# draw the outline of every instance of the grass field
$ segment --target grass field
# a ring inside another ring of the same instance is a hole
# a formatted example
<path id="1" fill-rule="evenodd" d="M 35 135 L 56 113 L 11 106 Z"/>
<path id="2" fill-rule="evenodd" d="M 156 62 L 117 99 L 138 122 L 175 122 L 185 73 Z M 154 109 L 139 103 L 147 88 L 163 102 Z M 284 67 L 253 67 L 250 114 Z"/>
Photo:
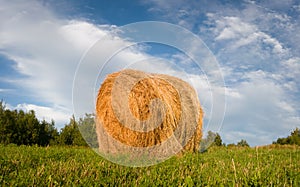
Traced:
<path id="1" fill-rule="evenodd" d="M 68 186 L 300 186 L 300 148 L 293 146 L 288 147 L 258 148 L 228 148 L 224 147 L 220 148 L 215 147 L 204 153 L 194 154 L 188 154 L 181 156 L 176 156 L 160 164 L 148 167 L 138 168 L 127 167 L 114 164 L 102 158 L 89 148 L 71 147 L 50 147 L 8 146 L 0 145 L 0 186 L 59 186 L 63 185 Z"/>

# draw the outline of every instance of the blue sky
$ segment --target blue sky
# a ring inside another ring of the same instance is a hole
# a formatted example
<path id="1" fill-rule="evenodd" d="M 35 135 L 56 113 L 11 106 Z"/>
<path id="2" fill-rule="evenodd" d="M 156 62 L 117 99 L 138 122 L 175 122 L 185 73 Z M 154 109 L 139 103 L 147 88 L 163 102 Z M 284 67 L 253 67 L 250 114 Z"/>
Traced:
<path id="1" fill-rule="evenodd" d="M 300 44 L 300 2 L 295 0 L 235 1 L 181 1 L 177 0 L 163 1 L 154 0 L 146 1 L 73 1 L 69 0 L 31 1 L 0 1 L 0 98 L 4 100 L 10 109 L 35 110 L 38 118 L 49 120 L 54 119 L 58 128 L 63 127 L 73 113 L 72 88 L 75 73 L 80 60 L 95 43 L 104 36 L 113 34 L 128 24 L 143 21 L 155 21 L 166 22 L 181 26 L 194 34 L 202 40 L 215 57 L 224 80 L 224 85 L 215 85 L 206 78 L 205 72 L 201 71 L 201 67 L 197 69 L 183 52 L 168 46 L 148 43 L 138 44 L 122 51 L 114 57 L 109 67 L 109 72 L 118 70 L 133 62 L 130 67 L 184 77 L 186 75 L 197 91 L 205 112 L 206 131 L 211 129 L 207 125 L 210 120 L 212 106 L 217 106 L 212 99 L 213 94 L 215 101 L 225 95 L 226 107 L 225 114 L 218 114 L 220 118 L 225 117 L 219 131 L 225 143 L 230 143 L 245 139 L 253 146 L 258 145 L 268 144 L 280 137 L 287 136 L 294 129 L 300 126 Z M 107 41 L 107 51 L 113 48 L 112 41 Z M 125 37 L 120 36 L 120 41 L 124 43 L 128 42 Z M 220 89 L 225 90 L 223 95 L 217 94 Z M 83 88 L 79 94 L 86 94 Z M 98 79 L 97 85 L 101 84 Z"/>

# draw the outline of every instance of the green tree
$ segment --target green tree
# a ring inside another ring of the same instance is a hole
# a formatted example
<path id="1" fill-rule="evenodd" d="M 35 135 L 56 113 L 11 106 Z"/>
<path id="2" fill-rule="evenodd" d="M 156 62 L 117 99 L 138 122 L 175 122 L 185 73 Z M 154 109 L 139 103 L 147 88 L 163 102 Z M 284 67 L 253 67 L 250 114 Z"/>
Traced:
<path id="1" fill-rule="evenodd" d="M 35 115 L 35 112 L 32 110 L 30 110 L 30 111 L 21 117 L 19 117 L 17 118 L 22 120 L 22 123 L 20 123 L 21 129 L 25 129 L 26 137 L 22 140 L 24 141 L 22 144 L 32 145 L 37 144 L 39 144 L 39 132 L 40 124 L 38 120 Z"/>
<path id="2" fill-rule="evenodd" d="M 39 133 L 39 145 L 45 146 L 48 145 L 54 145 L 58 144 L 59 134 L 56 128 L 55 127 L 55 123 L 52 119 L 51 123 L 46 122 L 48 121 L 43 120 L 40 124 Z"/>
<path id="3" fill-rule="evenodd" d="M 299 128 L 297 128 L 291 132 L 290 136 L 289 136 L 285 138 L 278 138 L 276 142 L 273 142 L 273 144 L 278 144 L 282 145 L 286 144 L 295 145 L 300 145 L 300 132 Z"/>
<path id="4" fill-rule="evenodd" d="M 70 120 L 69 124 L 68 124 L 63 128 L 61 130 L 59 140 L 60 144 L 65 145 L 70 145 L 83 146 L 87 146 L 87 144 L 83 138 L 79 130 L 78 125 L 76 121 L 74 116 L 72 116 L 72 118 Z"/>
<path id="5" fill-rule="evenodd" d="M 290 144 L 296 145 L 300 145 L 300 130 L 297 128 L 291 133 L 290 138 Z"/>
<path id="6" fill-rule="evenodd" d="M 16 120 L 17 116 L 16 115 L 16 111 L 11 111 L 7 109 L 6 108 L 5 104 L 2 99 L 0 103 L 0 132 L 1 136 L 0 139 L 0 143 L 5 144 L 14 143 L 12 142 L 16 129 Z"/>
<path id="7" fill-rule="evenodd" d="M 80 118 L 78 122 L 78 126 L 80 131 L 82 135 L 85 139 L 89 146 L 93 147 L 94 148 L 99 148 L 98 143 L 96 131 L 95 118 L 95 114 L 85 114 L 85 116 L 84 118 Z"/>
<path id="8" fill-rule="evenodd" d="M 214 145 L 219 146 L 223 146 L 221 137 L 217 132 L 216 134 L 214 142 Z"/>
<path id="9" fill-rule="evenodd" d="M 34 111 L 25 112 L 22 110 L 12 110 L 6 109 L 4 102 L 0 100 L 0 143 L 5 144 L 13 143 L 19 145 L 31 145 L 35 144 L 44 146 L 49 144 L 54 138 L 55 140 L 55 135 L 59 135 L 57 131 L 54 127 L 54 122 L 48 123 L 45 121 L 40 122 L 36 117 Z"/>
<path id="10" fill-rule="evenodd" d="M 221 146 L 223 145 L 222 142 L 221 136 L 217 133 L 211 132 L 213 131 L 208 131 L 206 138 L 204 138 L 201 140 L 200 147 L 200 152 L 203 152 L 209 148 L 209 147 L 214 146 Z"/>
<path id="11" fill-rule="evenodd" d="M 237 143 L 237 146 L 248 147 L 249 147 L 249 145 L 246 140 L 243 139 Z"/>
<path id="12" fill-rule="evenodd" d="M 1 100 L 0 103 L 0 116 L 5 112 L 6 106 L 3 100 Z"/>

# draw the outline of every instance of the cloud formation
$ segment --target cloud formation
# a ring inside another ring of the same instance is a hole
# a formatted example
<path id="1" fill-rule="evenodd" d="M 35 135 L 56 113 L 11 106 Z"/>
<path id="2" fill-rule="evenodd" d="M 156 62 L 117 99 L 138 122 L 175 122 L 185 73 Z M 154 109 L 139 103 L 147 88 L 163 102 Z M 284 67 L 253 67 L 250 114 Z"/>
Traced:
<path id="1" fill-rule="evenodd" d="M 299 54 L 300 28 L 299 3 L 294 1 L 270 3 L 250 1 L 245 1 L 237 5 L 222 3 L 218 1 L 204 1 L 200 3 L 196 1 L 185 2 L 179 1 L 158 1 L 154 0 L 143 4 L 149 7 L 148 11 L 156 15 L 159 20 L 175 23 L 191 30 L 199 36 L 213 52 L 220 63 L 226 83 L 225 92 L 227 103 L 226 115 L 220 134 L 227 143 L 236 142 L 244 138 L 252 145 L 268 144 L 280 136 L 285 136 L 300 123 L 299 93 L 300 89 L 300 58 Z M 17 2 L 9 1 L 0 1 L 1 5 L 0 12 L 0 55 L 14 62 L 12 66 L 17 73 L 23 76 L 12 76 L 10 80 L 1 80 L 14 85 L 19 89 L 0 88 L 0 93 L 23 92 L 29 93 L 35 103 L 21 101 L 22 104 L 10 107 L 27 110 L 34 109 L 40 119 L 53 119 L 60 124 L 66 123 L 72 114 L 72 85 L 77 66 L 84 55 L 98 40 L 105 36 L 111 36 L 111 40 L 118 36 L 118 27 L 113 25 L 97 25 L 82 19 L 66 19 L 58 15 L 50 8 L 37 1 Z M 213 93 L 216 100 L 223 95 L 219 93 L 220 87 L 211 87 L 206 80 L 205 74 L 194 68 L 191 61 L 181 54 L 175 54 L 171 56 L 148 55 L 147 45 L 136 45 L 121 51 L 113 57 L 106 69 L 105 74 L 128 67 L 155 72 L 159 70 L 164 73 L 181 77 L 187 77 L 182 71 L 169 63 L 180 64 L 190 72 L 188 78 L 195 86 L 206 113 L 206 118 L 211 115 L 212 98 Z M 113 47 L 113 42 L 107 41 L 105 50 L 108 54 Z M 193 49 L 193 42 L 186 42 L 191 51 L 197 50 L 197 46 Z M 86 76 L 90 77 L 91 65 L 86 68 Z M 130 42 L 123 38 L 117 38 L 121 44 Z M 99 81 L 92 86 L 99 86 L 103 77 L 99 77 Z M 87 90 L 81 89 L 83 95 Z"/>
<path id="2" fill-rule="evenodd" d="M 176 69 L 174 64 L 183 63 L 187 63 L 185 58 L 179 59 L 179 55 L 172 57 L 158 57 L 147 54 L 147 45 L 137 45 L 118 36 L 118 27 L 113 25 L 96 25 L 82 20 L 70 19 L 61 19 L 52 11 L 36 1 L 32 1 L 25 3 L 21 3 L 17 5 L 12 2 L 3 2 L 4 11 L 1 13 L 0 17 L 4 27 L 0 32 L 0 54 L 4 56 L 15 63 L 12 65 L 16 73 L 24 75 L 21 78 L 12 76 L 7 82 L 18 87 L 17 92 L 29 92 L 30 99 L 36 101 L 34 104 L 21 101 L 22 105 L 10 106 L 10 109 L 35 110 L 37 115 L 41 119 L 54 119 L 60 128 L 68 121 L 73 112 L 72 99 L 73 83 L 78 64 L 88 55 L 91 59 L 88 64 L 81 66 L 84 77 L 80 81 L 85 82 L 84 86 L 75 90 L 77 95 L 85 96 L 88 93 L 93 93 L 97 90 L 105 76 L 110 73 L 126 68 L 130 68 L 153 72 L 179 76 L 186 80 L 190 78 L 180 69 Z M 74 101 L 81 106 L 80 114 L 94 112 L 94 106 L 92 102 L 87 102 L 83 96 L 81 100 Z M 105 61 L 104 56 L 112 55 L 116 47 L 126 45 L 132 46 L 119 51 L 113 56 L 107 64 Z M 102 67 L 104 70 L 98 81 L 91 79 L 95 82 L 87 82 L 95 71 L 100 71 Z M 100 39 L 105 48 L 100 51 L 91 50 Z M 201 98 L 210 97 L 210 94 L 202 94 Z M 202 77 L 195 74 L 193 77 L 197 79 Z M 106 39 L 101 40 L 105 35 Z M 5 91 L 3 88 L 1 92 Z"/>
<path id="3" fill-rule="evenodd" d="M 154 8 L 148 10 L 160 15 L 164 14 L 169 21 L 177 23 L 194 30 L 215 54 L 219 62 L 225 78 L 226 86 L 227 105 L 225 118 L 221 132 L 222 137 L 225 137 L 225 142 L 236 142 L 240 139 L 246 139 L 252 145 L 268 144 L 280 136 L 286 136 L 294 128 L 300 125 L 299 94 L 299 54 L 300 48 L 298 44 L 300 39 L 299 32 L 296 31 L 300 26 L 298 10 L 299 2 L 290 0 L 289 2 L 277 1 L 273 3 L 250 1 L 245 1 L 238 4 L 222 3 L 219 1 L 202 2 L 190 1 L 189 3 L 177 1 L 167 2 L 168 1 L 160 2 L 153 0 L 150 3 Z M 184 16 L 178 16 L 181 12 L 185 12 Z"/>
<path id="4" fill-rule="evenodd" d="M 28 103 L 26 103 L 14 107 L 17 109 L 36 109 L 38 118 L 53 119 L 61 126 L 67 122 L 72 113 L 72 84 L 74 75 L 77 65 L 85 51 L 95 42 L 107 33 L 113 26 L 102 25 L 100 26 L 89 23 L 85 21 L 75 20 L 60 19 L 50 10 L 37 1 L 22 2 L 16 3 L 3 1 L 1 5 L 0 19 L 2 28 L 0 31 L 0 54 L 13 61 L 16 64 L 11 64 L 17 74 L 23 74 L 21 78 L 12 75 L 10 80 L 5 82 L 16 85 L 19 89 L 17 92 L 24 92 L 21 90 L 26 90 L 31 95 L 32 99 L 44 106 L 39 106 Z"/>

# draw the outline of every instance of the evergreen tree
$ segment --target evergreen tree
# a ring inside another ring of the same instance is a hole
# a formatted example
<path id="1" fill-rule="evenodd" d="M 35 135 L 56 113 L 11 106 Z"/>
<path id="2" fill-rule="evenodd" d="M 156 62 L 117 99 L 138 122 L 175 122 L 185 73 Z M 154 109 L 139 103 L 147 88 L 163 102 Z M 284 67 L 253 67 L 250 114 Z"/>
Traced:
<path id="1" fill-rule="evenodd" d="M 214 145 L 219 146 L 223 146 L 221 137 L 217 132 L 216 134 L 214 142 Z"/>

